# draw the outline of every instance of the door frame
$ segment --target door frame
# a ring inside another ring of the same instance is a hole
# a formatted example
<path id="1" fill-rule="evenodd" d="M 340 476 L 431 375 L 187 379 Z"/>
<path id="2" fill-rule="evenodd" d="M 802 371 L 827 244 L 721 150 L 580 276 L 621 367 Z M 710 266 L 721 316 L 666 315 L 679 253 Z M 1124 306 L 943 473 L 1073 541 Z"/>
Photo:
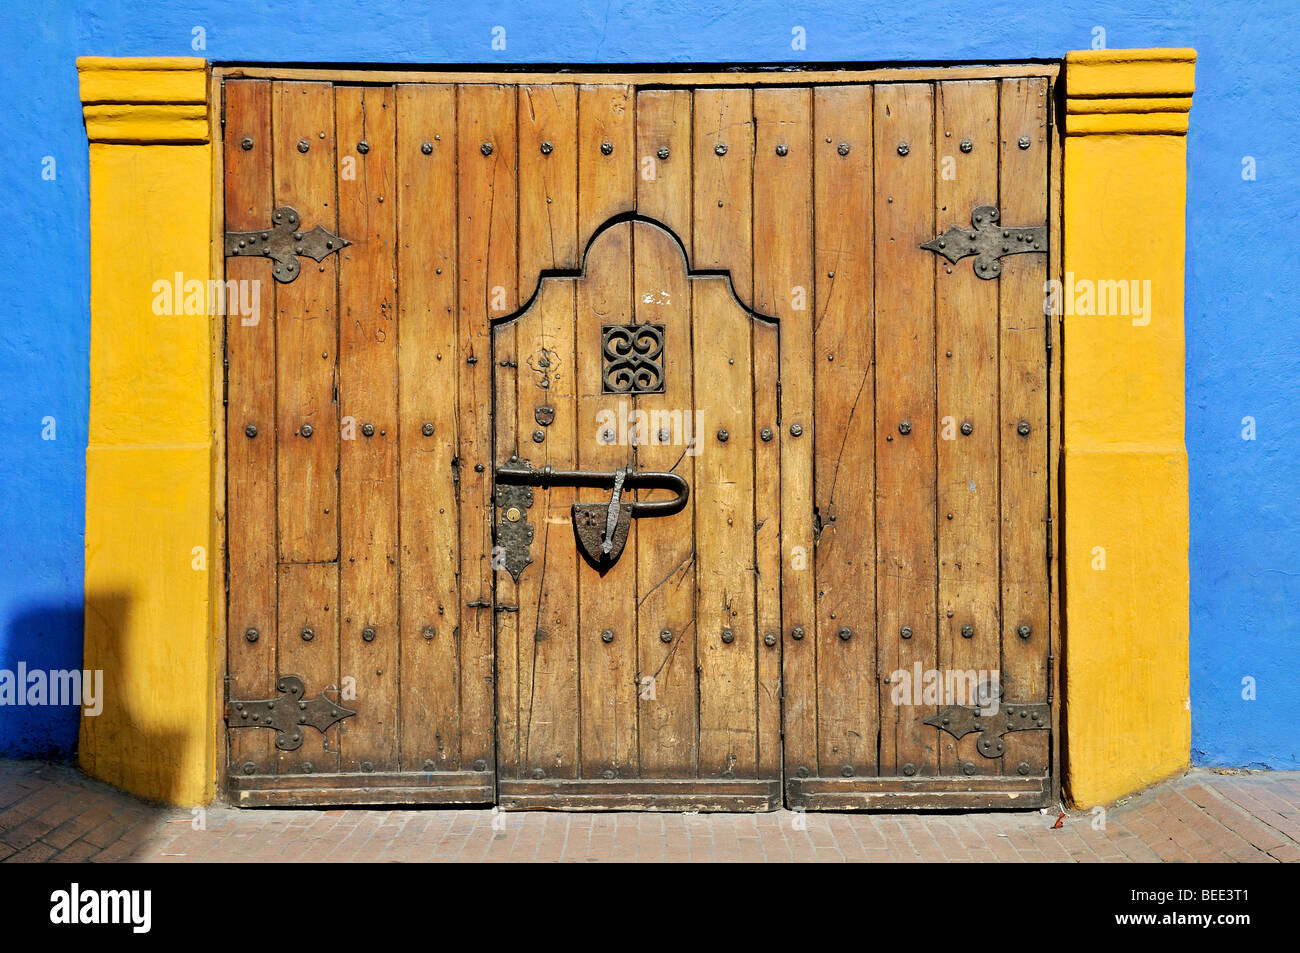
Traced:
<path id="1" fill-rule="evenodd" d="M 147 311 L 155 271 L 209 280 L 223 274 L 221 82 L 227 78 L 340 79 L 355 82 L 525 82 L 537 80 L 667 86 L 851 83 L 1062 75 L 1058 62 L 946 67 L 673 72 L 648 71 L 634 66 L 525 72 L 358 70 L 209 64 L 200 58 L 84 58 L 78 60 L 91 167 L 91 421 L 87 459 L 86 664 L 118 677 L 181 656 L 188 662 L 169 671 L 168 691 L 126 685 L 119 709 L 82 722 L 80 760 L 87 772 L 138 793 L 179 804 L 205 803 L 223 791 L 226 772 L 224 734 L 225 596 L 223 575 L 225 505 L 222 320 L 191 322 L 170 337 L 137 316 Z M 1071 52 L 1064 58 L 1065 97 L 1058 96 L 1049 233 L 1063 236 L 1049 262 L 1050 273 L 1119 277 L 1135 271 L 1161 290 L 1146 322 L 1156 330 L 1135 342 L 1129 324 L 1066 314 L 1052 324 L 1051 419 L 1057 422 L 1051 460 L 1052 671 L 1054 710 L 1053 778 L 1060 782 L 1063 746 L 1066 795 L 1079 806 L 1110 799 L 1181 770 L 1189 761 L 1186 453 L 1183 437 L 1183 254 L 1185 209 L 1185 140 L 1196 56 L 1192 49 Z M 1106 540 L 1113 557 L 1140 559 L 1144 572 L 1090 572 L 1088 538 Z M 138 435 L 128 426 L 156 405 L 158 393 L 174 397 L 185 410 Z M 168 223 L 148 262 L 132 261 L 129 243 L 135 234 L 159 234 L 158 222 Z M 144 605 L 109 618 L 98 601 L 116 590 Z M 1132 400 L 1117 407 L 1107 382 L 1136 382 Z M 143 198 L 132 186 L 144 168 L 162 184 Z M 203 568 L 174 556 L 196 550 L 198 540 L 208 557 Z M 1170 237 L 1158 251 L 1142 240 L 1155 226 Z M 179 726 L 177 740 L 147 733 L 154 726 Z M 1061 650 L 1062 610 L 1071 634 L 1068 657 Z M 1168 186 L 1153 197 L 1141 187 L 1154 178 Z M 1064 502 L 1076 533 L 1060 531 Z M 163 497 L 142 503 L 141 483 Z M 1071 549 L 1063 572 L 1058 537 Z M 1055 717 L 1065 708 L 1065 736 Z"/>

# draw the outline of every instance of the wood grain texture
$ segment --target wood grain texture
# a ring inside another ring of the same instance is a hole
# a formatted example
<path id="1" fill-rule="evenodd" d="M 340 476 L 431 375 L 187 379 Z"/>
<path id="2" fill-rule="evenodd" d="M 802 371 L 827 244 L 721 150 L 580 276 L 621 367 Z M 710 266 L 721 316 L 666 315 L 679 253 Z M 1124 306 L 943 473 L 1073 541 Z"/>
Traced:
<path id="1" fill-rule="evenodd" d="M 736 297 L 747 307 L 753 303 L 753 181 L 754 143 L 753 92 L 747 89 L 697 89 L 693 97 L 693 162 L 694 206 L 692 248 L 692 266 L 695 271 L 724 270 L 728 272 Z"/>
<path id="2" fill-rule="evenodd" d="M 257 315 L 242 315 L 229 308 L 225 326 L 228 398 L 226 421 L 228 599 L 227 612 L 227 694 L 228 698 L 274 698 L 276 641 L 276 401 L 274 293 L 270 263 L 237 256 L 225 261 L 227 282 L 256 282 L 262 307 Z M 264 227 L 272 211 L 270 82 L 241 80 L 226 86 L 227 135 L 224 146 L 224 196 L 226 228 L 234 232 Z M 238 772 L 251 763 L 260 774 L 275 772 L 273 733 L 264 731 L 229 732 L 228 763 Z M 240 144 L 244 137 L 252 138 L 255 147 L 246 151 Z M 250 438 L 245 431 L 251 424 L 257 435 Z"/>
<path id="3" fill-rule="evenodd" d="M 340 672 L 357 680 L 358 713 L 342 725 L 342 770 L 389 771 L 399 767 L 398 496 L 398 346 L 396 256 L 396 112 L 391 88 L 337 87 L 335 113 L 341 153 L 354 161 L 355 175 L 342 174 L 338 184 L 340 228 L 353 242 L 339 253 L 339 399 L 342 422 L 340 449 Z"/>
<path id="4" fill-rule="evenodd" d="M 937 449 L 938 551 L 938 669 L 954 673 L 954 697 L 941 697 L 941 704 L 977 705 L 981 702 L 969 696 L 972 681 L 993 685 L 999 673 L 998 458 L 998 335 L 996 282 L 980 279 L 965 261 L 954 265 L 935 255 L 937 404 L 940 421 Z M 998 182 L 997 87 L 994 82 L 956 82 L 937 85 L 935 113 L 937 233 L 953 224 L 967 226 L 974 208 L 995 203 Z M 959 740 L 939 731 L 940 774 L 998 774 L 1000 762 L 978 754 L 975 733 Z M 970 152 L 963 151 L 962 141 L 970 140 Z M 962 433 L 962 424 L 970 424 L 971 434 Z"/>
<path id="5" fill-rule="evenodd" d="M 282 675 L 295 674 L 303 680 L 307 699 L 326 693 L 330 699 L 346 708 L 356 710 L 360 699 L 348 683 L 343 682 L 338 673 L 339 617 L 339 571 L 336 563 L 284 563 L 279 566 L 278 643 L 278 672 Z M 303 743 L 296 751 L 278 751 L 280 775 L 340 770 L 340 724 L 336 723 L 323 733 L 310 729 L 305 730 Z"/>
<path id="6" fill-rule="evenodd" d="M 897 696 L 893 690 L 917 681 L 916 674 L 936 668 L 935 588 L 936 584 L 935 529 L 936 432 L 934 366 L 934 267 L 932 254 L 918 246 L 934 236 L 933 90 L 925 84 L 901 84 L 877 87 L 874 106 L 876 259 L 876 479 L 878 671 L 882 679 L 880 774 L 930 776 L 937 772 L 937 730 L 922 722 L 936 707 L 920 703 L 910 692 Z M 911 628 L 911 638 L 901 637 L 903 627 Z"/>
<path id="7" fill-rule="evenodd" d="M 1047 539 L 1049 535 L 1048 458 L 1046 330 L 1042 293 L 1047 276 L 1047 254 L 1021 254 L 1004 259 L 999 285 L 1000 341 L 1002 600 L 1002 683 L 1007 703 L 1047 700 L 1046 658 L 1050 650 L 1050 630 Z M 1016 79 L 1000 83 L 1001 217 L 1005 225 L 1039 225 L 1047 221 L 1048 145 L 1046 80 Z M 1050 756 L 1048 732 L 1034 731 L 1007 735 L 1002 774 L 1017 776 L 1022 762 L 1033 777 L 1047 773 Z M 1017 432 L 1021 421 L 1028 423 L 1031 432 L 1025 437 Z M 1020 625 L 1030 625 L 1029 638 L 1018 636 Z M 1018 146 L 1022 135 L 1031 141 L 1028 150 Z"/>
<path id="8" fill-rule="evenodd" d="M 457 90 L 458 341 L 460 372 L 458 389 L 460 520 L 460 593 L 462 609 L 459 639 L 461 665 L 462 763 L 494 759 L 493 717 L 494 701 L 494 583 L 491 563 L 492 413 L 492 381 L 490 321 L 513 313 L 518 307 L 518 235 L 516 129 L 517 91 L 514 87 L 463 85 Z"/>
<path id="9" fill-rule="evenodd" d="M 585 248 L 598 228 L 613 216 L 634 210 L 636 197 L 635 112 L 635 97 L 630 86 L 583 85 L 578 90 L 578 202 L 579 242 Z"/>
<path id="10" fill-rule="evenodd" d="M 456 489 L 457 417 L 455 400 L 459 370 L 457 358 L 456 151 L 455 88 L 447 85 L 403 85 L 396 88 L 397 132 L 396 159 L 398 306 L 400 538 L 400 745 L 403 770 L 461 770 L 460 753 L 460 660 L 458 648 L 461 607 L 457 577 L 460 561 Z"/>
<path id="11" fill-rule="evenodd" d="M 815 452 L 816 607 L 816 671 L 813 685 L 806 670 L 797 670 L 801 683 L 787 685 L 787 694 L 816 695 L 818 750 L 793 759 L 803 764 L 817 763 L 822 777 L 852 777 L 876 775 L 878 720 L 875 629 L 874 478 L 875 375 L 873 365 L 874 309 L 872 163 L 872 89 L 866 86 L 821 87 L 814 92 L 815 133 L 813 137 L 816 239 L 814 396 L 817 425 Z"/>
<path id="12" fill-rule="evenodd" d="M 636 207 L 639 214 L 659 222 L 669 228 L 683 245 L 689 262 L 692 258 L 692 96 L 689 90 L 655 90 L 640 90 L 636 96 L 637 126 L 637 186 Z"/>
<path id="13" fill-rule="evenodd" d="M 536 291 L 542 269 L 577 269 L 582 265 L 577 226 L 578 196 L 577 87 L 557 84 L 540 86 L 520 86 L 518 94 L 519 179 L 519 293 L 521 301 L 527 302 Z"/>

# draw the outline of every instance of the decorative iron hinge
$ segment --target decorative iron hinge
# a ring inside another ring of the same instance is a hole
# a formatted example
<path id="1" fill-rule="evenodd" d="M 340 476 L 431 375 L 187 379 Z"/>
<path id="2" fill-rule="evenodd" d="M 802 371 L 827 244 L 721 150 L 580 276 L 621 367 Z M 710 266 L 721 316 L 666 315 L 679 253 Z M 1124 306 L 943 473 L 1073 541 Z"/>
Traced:
<path id="1" fill-rule="evenodd" d="M 984 709 L 959 706 L 944 707 L 923 722 L 950 734 L 959 739 L 972 732 L 981 732 L 976 747 L 983 756 L 990 759 L 1002 756 L 1005 750 L 1003 735 L 1009 732 L 1050 728 L 1049 704 L 1045 703 L 1001 703 L 995 713 L 984 713 Z"/>
<path id="2" fill-rule="evenodd" d="M 285 697 L 256 700 L 228 700 L 226 716 L 230 728 L 273 728 L 276 732 L 276 748 L 286 751 L 297 750 L 303 743 L 303 726 L 309 726 L 323 733 L 334 724 L 357 713 L 336 704 L 324 695 L 304 701 L 305 686 L 301 678 L 295 675 L 284 675 L 277 680 L 277 690 Z"/>
<path id="3" fill-rule="evenodd" d="M 318 225 L 308 231 L 300 231 L 300 216 L 291 206 L 281 206 L 272 214 L 273 223 L 270 229 L 225 233 L 225 256 L 230 257 L 246 256 L 267 257 L 276 262 L 272 272 L 275 279 L 283 283 L 289 283 L 296 279 L 301 270 L 296 256 L 307 256 L 319 262 L 352 243 Z"/>
<path id="4" fill-rule="evenodd" d="M 997 278 L 1002 269 L 1000 258 L 1020 253 L 1045 253 L 1047 246 L 1047 225 L 1028 227 L 1004 227 L 997 224 L 1000 216 L 997 207 L 980 205 L 972 214 L 973 231 L 954 225 L 936 238 L 921 244 L 921 248 L 934 252 L 954 263 L 967 256 L 975 255 L 974 272 L 982 279 Z"/>

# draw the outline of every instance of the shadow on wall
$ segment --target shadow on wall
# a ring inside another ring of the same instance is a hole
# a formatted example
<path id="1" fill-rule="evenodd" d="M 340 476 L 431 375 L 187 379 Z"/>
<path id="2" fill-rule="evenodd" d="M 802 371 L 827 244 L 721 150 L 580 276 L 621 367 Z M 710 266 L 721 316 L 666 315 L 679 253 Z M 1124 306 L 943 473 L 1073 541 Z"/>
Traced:
<path id="1" fill-rule="evenodd" d="M 28 673 L 67 672 L 81 668 L 83 619 L 81 605 L 51 604 L 31 607 L 15 615 L 0 636 L 0 757 L 69 760 L 75 752 L 78 736 L 80 710 L 77 705 L 51 705 L 49 694 L 43 687 L 39 696 L 34 696 L 20 681 L 26 682 Z M 40 704 L 26 704 L 39 698 Z"/>
<path id="2" fill-rule="evenodd" d="M 84 621 L 88 651 L 84 668 L 103 671 L 103 696 L 101 713 L 81 719 L 79 763 L 83 770 L 93 777 L 148 798 L 167 803 L 177 803 L 181 796 L 183 771 L 189 752 L 187 735 L 178 727 L 174 730 L 157 725 L 157 718 L 136 709 L 137 701 L 170 689 L 169 672 L 149 670 L 156 662 L 143 663 L 130 654 L 124 634 L 130 630 L 131 598 L 122 592 L 86 592 Z"/>

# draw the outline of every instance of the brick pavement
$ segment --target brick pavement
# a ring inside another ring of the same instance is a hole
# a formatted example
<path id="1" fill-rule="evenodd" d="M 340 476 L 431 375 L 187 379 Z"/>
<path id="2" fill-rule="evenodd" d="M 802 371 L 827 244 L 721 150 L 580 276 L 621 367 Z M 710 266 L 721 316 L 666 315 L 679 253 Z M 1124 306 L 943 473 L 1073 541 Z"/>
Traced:
<path id="1" fill-rule="evenodd" d="M 492 810 L 240 810 L 218 804 L 201 812 L 156 806 L 89 779 L 70 766 L 28 761 L 0 761 L 0 859 L 14 862 L 75 861 L 607 861 L 907 861 L 1080 862 L 1193 861 L 1290 862 L 1300 861 L 1300 773 L 1216 773 L 1198 770 L 1114 805 L 1105 812 L 1103 829 L 1093 827 L 1101 815 L 1072 811 L 1059 830 L 1051 830 L 1057 812 L 999 812 L 963 814 L 803 814 L 788 812 L 749 815 L 500 813 Z"/>

